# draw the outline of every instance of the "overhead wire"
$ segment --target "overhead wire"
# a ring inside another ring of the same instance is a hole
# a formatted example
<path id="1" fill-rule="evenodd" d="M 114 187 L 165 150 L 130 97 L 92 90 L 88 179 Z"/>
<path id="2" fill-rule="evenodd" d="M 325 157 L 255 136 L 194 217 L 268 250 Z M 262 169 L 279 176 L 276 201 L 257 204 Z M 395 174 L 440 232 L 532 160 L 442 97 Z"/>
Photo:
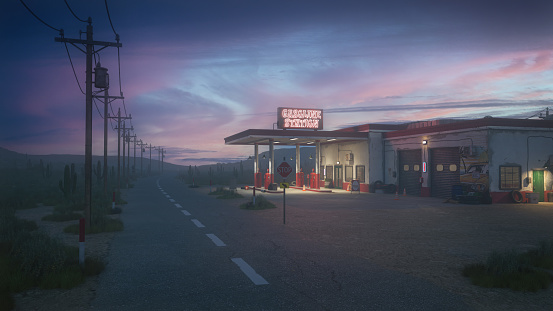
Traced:
<path id="1" fill-rule="evenodd" d="M 101 119 L 105 119 L 104 118 L 101 113 L 99 109 L 96 101 L 94 97 L 93 100 L 93 101 L 95 105 L 99 115 L 101 118 Z"/>
<path id="2" fill-rule="evenodd" d="M 112 29 L 115 35 L 118 36 L 117 32 L 115 30 L 110 16 L 107 0 L 105 0 L 105 5 L 108 18 L 109 21 Z"/>
<path id="3" fill-rule="evenodd" d="M 35 18 L 41 22 L 46 26 L 52 29 L 57 31 L 61 34 L 63 35 L 63 30 L 61 29 L 56 28 L 50 25 L 40 18 L 25 4 L 23 0 L 20 0 L 20 1 L 24 6 Z"/>
<path id="4" fill-rule="evenodd" d="M 82 94 L 86 94 L 85 93 L 82 88 L 78 79 L 73 63 L 68 49 L 67 44 L 68 43 L 64 42 L 65 48 L 71 65 L 74 75 L 75 78 L 79 88 Z"/>
<path id="5" fill-rule="evenodd" d="M 67 7 L 74 17 L 78 20 L 82 22 L 86 22 L 85 23 L 88 21 L 79 18 L 74 12 L 71 8 L 66 0 L 64 0 L 65 3 Z"/>

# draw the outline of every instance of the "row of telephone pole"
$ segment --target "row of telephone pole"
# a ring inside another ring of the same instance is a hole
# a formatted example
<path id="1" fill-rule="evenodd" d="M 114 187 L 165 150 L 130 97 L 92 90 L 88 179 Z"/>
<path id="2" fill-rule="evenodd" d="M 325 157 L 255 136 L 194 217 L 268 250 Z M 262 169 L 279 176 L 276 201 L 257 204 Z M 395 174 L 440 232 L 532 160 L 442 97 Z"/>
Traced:
<path id="1" fill-rule="evenodd" d="M 116 120 L 117 124 L 118 149 L 117 158 L 117 192 L 121 189 L 122 180 L 127 186 L 130 177 L 144 176 L 142 161 L 144 150 L 149 149 L 150 154 L 147 174 L 152 174 L 152 149 L 158 150 L 159 168 L 159 173 L 163 173 L 163 160 L 166 152 L 164 148 L 153 146 L 138 139 L 136 134 L 130 135 L 134 130 L 133 126 L 127 126 L 126 120 L 132 120 L 132 115 L 122 116 L 120 107 L 115 117 L 108 114 L 108 105 L 118 99 L 124 99 L 122 91 L 120 96 L 109 96 L 109 76 L 106 69 L 98 62 L 94 71 L 92 66 L 94 54 L 108 47 L 122 47 L 117 33 L 115 42 L 94 41 L 93 34 L 92 18 L 88 18 L 86 32 L 86 39 L 75 39 L 65 38 L 61 29 L 60 36 L 55 38 L 55 42 L 69 43 L 86 54 L 86 89 L 85 96 L 86 100 L 85 166 L 85 215 L 87 226 L 91 227 L 92 169 L 92 109 L 93 97 L 104 103 L 104 156 L 103 179 L 104 195 L 108 196 L 108 160 L 107 162 L 108 119 Z M 140 175 L 136 171 L 136 146 L 140 147 Z M 132 139 L 134 153 L 132 171 L 130 167 L 130 147 Z M 93 93 L 93 84 L 100 92 Z M 127 148 L 127 158 L 125 162 L 125 143 Z M 81 49 L 79 45 L 84 45 L 86 50 Z"/>

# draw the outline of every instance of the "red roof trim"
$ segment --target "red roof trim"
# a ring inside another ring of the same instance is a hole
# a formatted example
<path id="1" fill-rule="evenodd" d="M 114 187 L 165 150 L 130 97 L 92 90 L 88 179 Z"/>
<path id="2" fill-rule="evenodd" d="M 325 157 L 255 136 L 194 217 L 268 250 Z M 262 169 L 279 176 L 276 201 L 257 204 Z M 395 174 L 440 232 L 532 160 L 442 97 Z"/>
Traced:
<path id="1" fill-rule="evenodd" d="M 484 119 L 469 120 L 433 126 L 401 130 L 385 133 L 384 134 L 384 138 L 389 138 L 422 134 L 456 130 L 495 126 L 518 127 L 525 128 L 532 127 L 553 129 L 553 120 L 519 119 L 491 118 L 482 118 Z"/>

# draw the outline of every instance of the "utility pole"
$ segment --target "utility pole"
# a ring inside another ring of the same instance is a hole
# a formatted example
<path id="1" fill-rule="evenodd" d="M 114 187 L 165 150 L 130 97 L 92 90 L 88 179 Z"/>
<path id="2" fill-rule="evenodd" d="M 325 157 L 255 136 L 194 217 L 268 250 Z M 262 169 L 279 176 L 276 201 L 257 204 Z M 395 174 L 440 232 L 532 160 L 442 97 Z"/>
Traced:
<path id="1" fill-rule="evenodd" d="M 166 149 L 165 151 L 163 147 L 162 150 L 162 157 L 161 170 L 163 175 L 163 169 L 164 159 L 166 151 Z"/>
<path id="2" fill-rule="evenodd" d="M 104 92 L 104 96 L 93 95 L 93 97 L 97 98 L 101 101 L 103 98 L 104 106 L 104 166 L 103 170 L 104 190 L 104 196 L 108 197 L 107 187 L 108 171 L 109 173 L 108 164 L 107 149 L 108 149 L 107 145 L 108 141 L 108 119 L 114 119 L 117 117 L 110 117 L 108 110 L 108 106 L 110 102 L 109 100 L 120 99 L 124 99 L 124 96 L 109 96 L 108 91 L 109 87 L 107 87 Z M 99 62 L 97 65 L 97 69 L 101 68 Z"/>
<path id="3" fill-rule="evenodd" d="M 118 153 L 117 168 L 118 166 L 117 173 L 117 188 L 119 193 L 120 191 L 120 186 L 121 172 L 120 163 L 121 147 L 120 142 L 121 144 L 121 129 L 123 129 L 121 126 L 121 119 L 130 119 L 131 115 L 128 116 L 130 117 L 121 117 L 121 112 L 119 107 L 117 117 L 113 117 L 117 119 L 117 128 L 116 128 L 118 132 L 117 136 L 118 138 Z"/>
<path id="4" fill-rule="evenodd" d="M 141 163 L 141 168 L 140 175 L 142 178 L 143 174 L 143 160 L 142 162 L 143 156 L 143 152 L 145 152 L 145 150 L 144 146 L 147 146 L 147 143 L 143 143 L 141 139 L 139 144 L 136 144 L 140 146 L 141 153 L 140 151 Z"/>
<path id="5" fill-rule="evenodd" d="M 104 48 L 109 46 L 114 47 L 122 47 L 118 36 L 116 36 L 117 43 L 96 41 L 93 40 L 93 31 L 92 20 L 89 16 L 86 31 L 86 39 L 71 39 L 63 37 L 56 37 L 54 41 L 59 42 L 69 43 L 81 50 L 83 50 L 75 44 L 84 44 L 86 47 L 86 85 L 85 100 L 86 104 L 85 113 L 85 169 L 85 215 L 89 229 L 92 224 L 91 218 L 92 216 L 91 206 L 92 192 L 92 94 L 92 67 L 94 48 L 95 44 Z"/>
<path id="6" fill-rule="evenodd" d="M 152 174 L 151 173 L 151 152 L 152 148 L 155 148 L 155 146 L 152 147 L 151 142 L 149 146 L 150 147 L 147 146 L 148 149 L 149 147 L 150 156 L 150 159 L 148 171 L 148 175 Z"/>
<path id="7" fill-rule="evenodd" d="M 136 178 L 135 174 L 136 174 L 136 142 L 136 134 L 132 136 L 134 141 L 133 148 L 133 164 L 132 175 Z"/>

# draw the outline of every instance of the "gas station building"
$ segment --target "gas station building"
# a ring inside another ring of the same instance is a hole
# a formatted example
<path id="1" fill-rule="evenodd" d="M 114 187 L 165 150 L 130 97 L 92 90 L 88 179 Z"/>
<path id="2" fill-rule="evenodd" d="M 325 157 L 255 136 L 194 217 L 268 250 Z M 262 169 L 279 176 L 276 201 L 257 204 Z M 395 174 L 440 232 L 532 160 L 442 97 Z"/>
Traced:
<path id="1" fill-rule="evenodd" d="M 314 190 L 326 188 L 331 184 L 333 188 L 357 190 L 364 192 L 386 191 L 417 196 L 478 198 L 480 202 L 495 203 L 553 201 L 553 175 L 549 170 L 553 165 L 553 119 L 509 119 L 488 117 L 470 120 L 443 120 L 423 121 L 400 124 L 366 124 L 333 131 L 322 131 L 323 115 L 322 110 L 291 108 L 278 108 L 277 130 L 249 129 L 225 138 L 225 145 L 250 145 L 254 147 L 254 187 L 269 188 L 274 181 L 275 167 L 274 146 L 296 146 L 296 152 L 294 172 L 296 187 L 304 187 L 304 179 L 300 159 L 300 146 L 315 146 L 315 166 L 305 186 Z M 269 168 L 267 173 L 259 172 L 259 145 L 269 145 Z"/>

